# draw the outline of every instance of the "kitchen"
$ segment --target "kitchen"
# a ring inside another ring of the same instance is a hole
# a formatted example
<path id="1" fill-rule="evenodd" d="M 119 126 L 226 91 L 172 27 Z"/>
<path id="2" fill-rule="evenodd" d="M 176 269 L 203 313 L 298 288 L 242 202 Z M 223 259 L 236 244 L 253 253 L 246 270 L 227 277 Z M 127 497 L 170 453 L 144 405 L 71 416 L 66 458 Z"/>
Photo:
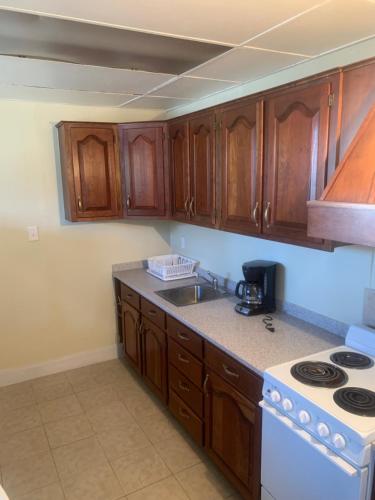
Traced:
<path id="1" fill-rule="evenodd" d="M 3 0 L 0 4 L 1 213 L 0 476 L 4 499 L 168 499 L 233 498 L 291 500 L 327 498 L 354 500 L 374 499 L 374 348 L 375 308 L 374 168 L 367 158 L 374 153 L 375 5 L 369 0 L 288 0 L 284 2 L 206 2 L 194 10 L 192 2 L 127 2 L 127 10 L 117 2 L 53 3 L 40 0 Z M 179 280 L 163 281 L 165 273 L 175 276 L 184 265 L 190 268 Z M 177 254 L 173 266 L 159 259 Z"/>

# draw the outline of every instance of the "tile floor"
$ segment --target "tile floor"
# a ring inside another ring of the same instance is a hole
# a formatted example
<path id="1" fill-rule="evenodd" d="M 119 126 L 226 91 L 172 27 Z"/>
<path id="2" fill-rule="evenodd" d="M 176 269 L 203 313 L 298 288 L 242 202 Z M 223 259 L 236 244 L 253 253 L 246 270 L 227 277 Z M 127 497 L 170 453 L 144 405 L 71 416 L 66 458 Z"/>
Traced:
<path id="1" fill-rule="evenodd" d="M 206 500 L 240 499 L 219 472 L 209 463 L 176 422 L 122 361 L 114 360 L 13 385 L 0 388 L 0 479 L 11 500 Z"/>

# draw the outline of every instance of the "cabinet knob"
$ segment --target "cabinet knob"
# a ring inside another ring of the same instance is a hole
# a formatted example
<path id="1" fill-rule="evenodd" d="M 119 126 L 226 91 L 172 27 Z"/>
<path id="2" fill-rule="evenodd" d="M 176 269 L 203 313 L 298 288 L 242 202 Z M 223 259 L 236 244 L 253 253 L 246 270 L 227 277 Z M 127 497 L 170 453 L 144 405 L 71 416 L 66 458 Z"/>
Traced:
<path id="1" fill-rule="evenodd" d="M 266 208 L 264 214 L 264 220 L 267 228 L 271 227 L 270 226 L 270 220 L 269 218 L 270 214 L 271 202 L 267 202 Z"/>
<path id="2" fill-rule="evenodd" d="M 259 209 L 259 202 L 257 201 L 252 211 L 251 217 L 252 221 L 256 226 L 257 228 L 259 225 L 258 219 Z"/>
<path id="3" fill-rule="evenodd" d="M 131 207 L 131 199 L 129 194 L 127 197 L 126 205 L 128 209 Z"/>

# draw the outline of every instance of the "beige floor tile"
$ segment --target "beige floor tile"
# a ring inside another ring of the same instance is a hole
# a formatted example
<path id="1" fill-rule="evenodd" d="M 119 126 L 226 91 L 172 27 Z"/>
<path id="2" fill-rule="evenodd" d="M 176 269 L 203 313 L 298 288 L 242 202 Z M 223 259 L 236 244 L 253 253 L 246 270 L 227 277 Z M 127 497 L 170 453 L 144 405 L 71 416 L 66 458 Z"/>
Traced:
<path id="1" fill-rule="evenodd" d="M 2 469 L 4 485 L 4 488 L 10 497 L 23 494 L 28 493 L 58 481 L 57 473 L 50 451 L 47 451 L 12 463 Z"/>
<path id="2" fill-rule="evenodd" d="M 105 386 L 100 386 L 84 391 L 77 393 L 77 396 L 82 406 L 85 410 L 89 410 L 93 408 L 103 406 L 114 401 L 118 401 L 119 399 L 116 390 L 110 385 L 103 385 Z"/>
<path id="3" fill-rule="evenodd" d="M 174 477 L 170 477 L 127 496 L 127 500 L 189 500 L 189 498 L 178 483 Z"/>
<path id="4" fill-rule="evenodd" d="M 137 421 L 147 436 L 153 444 L 168 439 L 172 438 L 179 435 L 179 431 L 177 425 L 171 417 L 166 414 L 160 414 L 156 415 L 148 415 L 143 417 L 139 417 Z"/>
<path id="5" fill-rule="evenodd" d="M 191 500 L 219 500 L 228 498 L 235 493 L 233 489 L 221 474 L 220 474 L 214 469 L 202 463 L 185 470 L 176 474 L 176 477 L 186 492 Z"/>
<path id="6" fill-rule="evenodd" d="M 28 406 L 19 408 L 5 412 L 0 416 L 0 437 L 2 436 L 6 437 L 12 434 L 36 427 L 41 426 L 41 420 L 39 412 L 35 405 Z"/>
<path id="7" fill-rule="evenodd" d="M 106 455 L 109 460 L 114 460 L 126 454 L 141 448 L 148 446 L 150 442 L 140 427 L 135 423 L 129 423 L 129 424 L 110 430 L 102 432 L 97 434 L 97 437 Z"/>
<path id="8" fill-rule="evenodd" d="M 38 406 L 42 419 L 44 423 L 48 423 L 53 421 L 62 419 L 67 417 L 81 414 L 83 410 L 77 398 L 74 394 L 70 395 L 62 398 L 56 399 L 39 404 Z"/>
<path id="9" fill-rule="evenodd" d="M 47 439 L 44 431 L 42 427 L 37 427 L 35 428 L 20 432 L 4 438 L 0 439 L 0 466 L 4 466 L 14 461 L 29 457 L 47 450 L 49 448 Z"/>
<path id="10" fill-rule="evenodd" d="M 64 479 L 75 474 L 81 474 L 95 467 L 108 462 L 103 451 L 96 438 L 92 437 L 90 438 L 84 439 L 71 444 L 60 447 L 53 450 L 53 455 L 58 472 L 61 478 Z"/>
<path id="11" fill-rule="evenodd" d="M 171 475 L 171 473 L 154 447 L 149 446 L 128 454 L 110 463 L 111 464 L 126 494 L 131 493 L 163 479 Z"/>
<path id="12" fill-rule="evenodd" d="M 57 373 L 41 377 L 31 380 L 31 385 L 32 383 L 33 388 L 44 387 L 52 386 L 61 384 L 67 380 L 65 372 L 61 372 Z"/>
<path id="13" fill-rule="evenodd" d="M 21 382 L 23 383 L 14 384 L 9 386 L 1 387 L 0 390 L 0 415 L 11 410 L 24 407 L 29 406 L 35 403 L 35 398 L 32 387 L 31 383 L 27 382 Z"/>
<path id="14" fill-rule="evenodd" d="M 201 462 L 201 456 L 196 446 L 181 435 L 156 443 L 155 446 L 157 450 L 167 465 L 174 474 Z"/>
<path id="15" fill-rule="evenodd" d="M 115 476 L 111 467 L 107 464 L 102 464 L 83 474 L 75 474 L 63 480 L 62 484 L 67 500 L 116 500 L 124 496 L 124 493 L 118 480 Z"/>
<path id="16" fill-rule="evenodd" d="M 16 495 L 12 500 L 64 500 L 64 496 L 62 488 L 60 483 L 55 483 L 48 486 L 20 496 Z"/>
<path id="17" fill-rule="evenodd" d="M 45 425 L 46 432 L 51 447 L 55 448 L 89 437 L 93 435 L 93 431 L 89 421 L 88 420 L 85 415 L 80 415 L 76 416 L 68 417 L 65 419 L 49 423 Z"/>
<path id="18" fill-rule="evenodd" d="M 116 428 L 120 426 L 135 423 L 133 418 L 125 407 L 124 404 L 119 401 L 114 401 L 101 407 L 93 408 L 87 412 L 87 416 L 96 432 L 100 432 Z"/>
<path id="19" fill-rule="evenodd" d="M 35 398 L 38 403 L 55 400 L 72 394 L 73 390 L 71 384 L 66 380 L 62 381 L 62 382 L 54 384 L 44 384 L 38 385 L 33 387 Z"/>
<path id="20" fill-rule="evenodd" d="M 73 388 L 73 391 L 76 393 L 98 387 L 97 383 L 94 379 L 94 374 L 95 374 L 93 366 L 96 365 L 89 365 L 66 372 L 66 376 Z"/>
<path id="21" fill-rule="evenodd" d="M 129 411 L 136 419 L 140 417 L 146 417 L 150 415 L 156 415 L 164 413 L 161 406 L 159 402 L 154 399 L 149 395 L 143 391 L 140 391 L 139 389 L 127 391 L 126 389 L 122 389 L 119 391 L 119 396 L 126 406 Z"/>

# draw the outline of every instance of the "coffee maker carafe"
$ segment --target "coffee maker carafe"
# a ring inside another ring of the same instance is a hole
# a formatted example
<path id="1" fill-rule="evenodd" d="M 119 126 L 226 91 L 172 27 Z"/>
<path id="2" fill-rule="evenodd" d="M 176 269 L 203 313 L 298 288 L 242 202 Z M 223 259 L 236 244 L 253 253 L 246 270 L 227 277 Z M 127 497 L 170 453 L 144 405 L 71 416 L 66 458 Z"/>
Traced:
<path id="1" fill-rule="evenodd" d="M 276 263 L 267 261 L 258 260 L 244 263 L 242 269 L 245 279 L 238 282 L 236 288 L 236 296 L 242 300 L 235 306 L 235 310 L 239 313 L 247 316 L 259 314 L 267 314 L 275 311 L 275 281 Z"/>

